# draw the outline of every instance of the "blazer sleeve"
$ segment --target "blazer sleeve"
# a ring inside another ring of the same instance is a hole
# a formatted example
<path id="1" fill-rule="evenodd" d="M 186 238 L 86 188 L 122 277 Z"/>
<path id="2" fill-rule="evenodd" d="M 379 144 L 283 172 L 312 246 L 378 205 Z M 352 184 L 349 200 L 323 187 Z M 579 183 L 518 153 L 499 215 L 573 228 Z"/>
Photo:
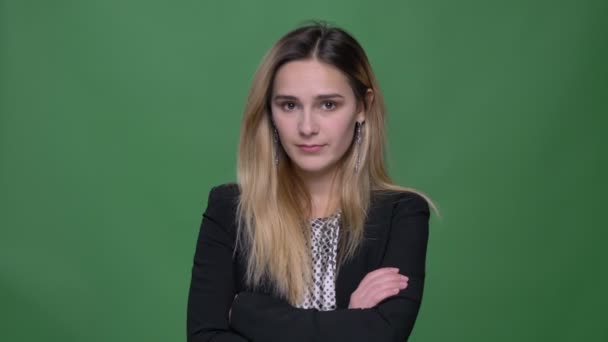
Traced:
<path id="1" fill-rule="evenodd" d="M 382 267 L 398 267 L 401 273 L 409 277 L 408 287 L 372 308 L 366 309 L 340 309 L 332 311 L 319 311 L 312 309 L 301 309 L 291 306 L 287 302 L 265 294 L 247 292 L 239 294 L 232 307 L 231 327 L 253 341 L 271 342 L 276 341 L 406 341 L 413 328 L 421 304 L 424 284 L 426 255 L 429 232 L 429 206 L 421 196 L 412 194 L 401 197 L 394 208 L 388 244 L 382 263 Z"/>
<path id="2" fill-rule="evenodd" d="M 225 192 L 215 187 L 209 193 L 207 208 L 204 212 L 199 232 L 193 263 L 187 310 L 187 341 L 192 342 L 214 341 L 237 342 L 249 341 L 229 328 L 228 313 L 235 295 L 233 264 L 234 235 L 227 231 L 222 222 L 231 207 L 230 198 Z"/>

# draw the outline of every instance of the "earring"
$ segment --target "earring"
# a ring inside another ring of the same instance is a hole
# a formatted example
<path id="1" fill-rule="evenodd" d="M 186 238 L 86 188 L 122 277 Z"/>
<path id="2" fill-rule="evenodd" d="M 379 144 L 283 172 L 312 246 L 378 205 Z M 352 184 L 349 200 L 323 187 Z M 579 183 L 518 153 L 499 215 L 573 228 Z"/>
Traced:
<path id="1" fill-rule="evenodd" d="M 277 165 L 278 163 L 279 141 L 278 136 L 278 132 L 276 128 L 276 127 L 273 126 L 273 154 L 274 164 Z"/>
<path id="2" fill-rule="evenodd" d="M 355 173 L 357 173 L 360 167 L 361 146 L 362 139 L 362 135 L 361 131 L 362 129 L 363 123 L 357 122 L 356 123 L 355 142 L 357 150 L 357 154 L 355 166 Z"/>

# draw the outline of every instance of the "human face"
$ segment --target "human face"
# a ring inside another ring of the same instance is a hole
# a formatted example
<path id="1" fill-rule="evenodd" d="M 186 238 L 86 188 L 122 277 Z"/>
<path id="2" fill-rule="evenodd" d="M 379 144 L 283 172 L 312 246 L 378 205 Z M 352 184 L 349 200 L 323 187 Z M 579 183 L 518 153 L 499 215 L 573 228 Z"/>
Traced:
<path id="1" fill-rule="evenodd" d="M 357 112 L 357 99 L 346 77 L 339 69 L 314 59 L 291 61 L 279 68 L 275 76 L 271 98 L 272 117 L 284 150 L 299 171 L 310 174 L 321 175 L 334 171 L 339 161 L 353 141 L 356 121 L 362 122 L 364 118 L 363 110 Z"/>

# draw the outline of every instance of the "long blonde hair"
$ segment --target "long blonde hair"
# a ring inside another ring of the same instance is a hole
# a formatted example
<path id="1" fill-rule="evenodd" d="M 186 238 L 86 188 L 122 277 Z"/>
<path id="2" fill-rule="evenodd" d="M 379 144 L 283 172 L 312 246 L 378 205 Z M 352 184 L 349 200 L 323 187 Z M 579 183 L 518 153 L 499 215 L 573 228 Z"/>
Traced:
<path id="1" fill-rule="evenodd" d="M 414 189 L 399 186 L 393 183 L 388 175 L 385 164 L 385 107 L 383 98 L 365 52 L 353 37 L 344 30 L 320 22 L 294 29 L 282 37 L 265 55 L 255 74 L 243 115 L 237 161 L 237 180 L 240 190 L 237 218 L 238 235 L 237 248 L 241 248 L 247 261 L 246 280 L 248 285 L 254 287 L 270 283 L 276 294 L 294 304 L 299 302 L 311 280 L 311 258 L 307 243 L 310 236 L 308 219 L 311 212 L 311 198 L 302 181 L 297 177 L 292 164 L 280 146 L 278 151 L 274 151 L 271 116 L 269 100 L 276 71 L 289 61 L 315 58 L 338 68 L 347 76 L 359 103 L 365 107 L 365 121 L 359 153 L 353 143 L 341 159 L 338 174 L 339 203 L 342 221 L 338 260 L 340 264 L 353 256 L 363 240 L 363 232 L 372 190 L 386 190 L 414 192 L 425 198 L 433 209 L 438 210 L 428 196 Z M 374 95 L 371 103 L 366 104 L 364 97 L 367 89 L 372 89 Z M 358 152 L 360 160 L 359 172 L 354 172 Z M 281 156 L 279 164 L 275 165 L 274 152 Z"/>

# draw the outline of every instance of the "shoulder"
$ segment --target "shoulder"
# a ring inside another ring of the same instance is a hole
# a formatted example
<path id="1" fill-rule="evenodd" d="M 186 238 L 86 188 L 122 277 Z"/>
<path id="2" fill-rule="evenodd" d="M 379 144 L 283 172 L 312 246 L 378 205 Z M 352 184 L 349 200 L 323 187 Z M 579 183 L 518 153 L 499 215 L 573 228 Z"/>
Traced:
<path id="1" fill-rule="evenodd" d="M 423 214 L 430 215 L 430 209 L 429 202 L 420 194 L 414 191 L 381 190 L 373 190 L 371 200 L 371 207 L 375 209 L 384 211 L 389 210 L 395 214 L 399 213 L 401 214 L 405 213 L 410 214 Z"/>
<path id="2" fill-rule="evenodd" d="M 366 221 L 364 245 L 366 252 L 361 254 L 366 256 L 368 265 L 372 265 L 376 267 L 389 266 L 394 263 L 410 262 L 413 254 L 427 244 L 429 233 L 429 220 L 430 216 L 429 207 L 425 197 L 414 191 L 384 190 L 373 190 L 371 200 Z"/>
<path id="3" fill-rule="evenodd" d="M 213 186 L 210 190 L 208 195 L 207 206 L 205 211 L 205 215 L 211 218 L 224 223 L 233 222 L 236 214 L 236 208 L 237 208 L 240 191 L 237 183 L 224 183 Z"/>
<path id="4" fill-rule="evenodd" d="M 377 208 L 382 208 L 375 214 L 384 216 L 383 224 L 379 224 L 380 236 L 385 236 L 388 244 L 386 248 L 394 253 L 399 254 L 401 250 L 406 249 L 412 251 L 422 251 L 427 244 L 429 235 L 430 211 L 430 205 L 425 196 L 415 191 L 397 191 L 391 190 L 375 196 Z"/>
<path id="5" fill-rule="evenodd" d="M 218 200 L 222 201 L 223 200 L 233 200 L 239 197 L 240 191 L 238 184 L 233 182 L 228 183 L 224 183 L 213 186 L 209 192 L 209 199 Z"/>

